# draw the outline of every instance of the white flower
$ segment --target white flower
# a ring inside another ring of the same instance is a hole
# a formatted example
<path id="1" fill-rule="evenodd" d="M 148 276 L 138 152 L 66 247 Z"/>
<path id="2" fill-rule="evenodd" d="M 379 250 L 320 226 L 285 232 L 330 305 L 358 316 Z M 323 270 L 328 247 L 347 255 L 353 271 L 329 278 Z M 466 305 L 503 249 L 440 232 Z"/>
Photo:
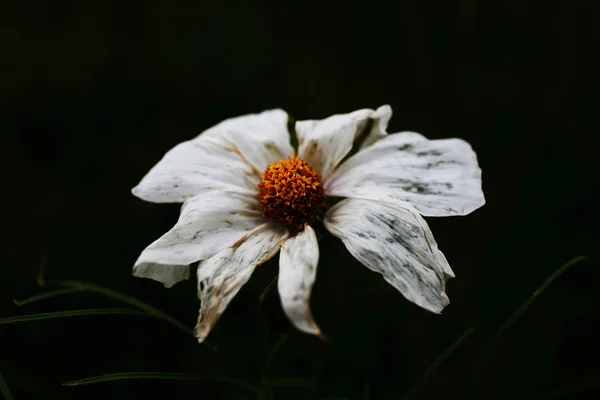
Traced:
<path id="1" fill-rule="evenodd" d="M 201 343 L 231 300 L 250 277 L 254 269 L 280 251 L 278 289 L 285 314 L 299 330 L 318 335 L 321 331 L 311 316 L 309 301 L 319 257 L 318 243 L 311 223 L 320 218 L 331 233 L 341 239 L 350 253 L 368 268 L 379 273 L 410 301 L 434 313 L 440 313 L 449 302 L 445 289 L 445 280 L 454 275 L 423 217 L 465 215 L 485 204 L 481 183 L 481 173 L 475 154 L 468 143 L 460 139 L 430 140 L 415 132 L 402 132 L 388 136 L 386 130 L 393 111 L 387 105 L 375 110 L 365 109 L 320 120 L 299 121 L 295 125 L 299 151 L 292 147 L 286 111 L 277 109 L 227 120 L 170 150 L 133 190 L 133 195 L 150 202 L 183 202 L 180 218 L 173 228 L 143 251 L 133 269 L 133 275 L 158 280 L 168 287 L 189 277 L 189 265 L 198 261 L 198 287 L 201 306 L 195 333 Z M 327 195 L 343 199 L 327 210 L 324 199 Z"/>

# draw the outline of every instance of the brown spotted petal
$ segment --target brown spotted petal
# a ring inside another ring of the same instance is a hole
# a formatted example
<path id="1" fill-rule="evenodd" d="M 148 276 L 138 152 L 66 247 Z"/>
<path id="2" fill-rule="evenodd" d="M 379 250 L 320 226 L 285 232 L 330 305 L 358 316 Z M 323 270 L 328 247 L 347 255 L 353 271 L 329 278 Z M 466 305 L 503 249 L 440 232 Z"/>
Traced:
<path id="1" fill-rule="evenodd" d="M 280 109 L 273 109 L 257 114 L 251 114 L 226 120 L 202 133 L 196 140 L 215 140 L 226 148 L 231 150 L 238 154 L 259 176 L 269 164 L 294 155 L 294 151 L 290 142 L 290 135 L 287 128 L 288 116 L 286 112 Z"/>
<path id="2" fill-rule="evenodd" d="M 324 184 L 328 195 L 333 196 L 357 198 L 393 202 L 410 202 L 424 216 L 442 216 L 465 215 L 484 205 L 485 201 L 482 189 L 481 170 L 478 164 L 476 154 L 468 143 L 460 139 L 429 140 L 415 132 L 402 132 L 385 137 L 366 149 L 360 151 L 342 164 Z"/>
<path id="3" fill-rule="evenodd" d="M 204 341 L 214 325 L 229 303 L 242 287 L 249 279 L 255 267 L 267 261 L 277 253 L 286 235 L 285 229 L 271 223 L 266 223 L 240 238 L 237 242 L 206 260 L 200 263 L 197 273 L 198 277 L 198 294 L 201 304 L 198 322 L 194 330 L 199 342 Z"/>
<path id="4" fill-rule="evenodd" d="M 247 193 L 251 192 L 260 179 L 251 168 L 237 153 L 218 144 L 207 140 L 189 141 L 181 143 L 169 151 L 146 175 L 137 186 L 131 190 L 134 195 L 146 201 L 157 203 L 183 202 L 193 196 L 215 189 L 227 189 Z"/>
<path id="5" fill-rule="evenodd" d="M 167 202 L 182 202 L 191 197 L 215 189 L 228 189 L 246 193 L 255 192 L 256 186 L 260 181 L 260 175 L 266 166 L 270 163 L 293 155 L 293 150 L 289 142 L 289 134 L 287 128 L 288 117 L 286 111 L 276 109 L 229 119 L 205 131 L 192 140 L 181 143 L 166 153 L 162 160 L 158 162 L 132 191 L 135 196 L 147 201 L 160 203 Z"/>
<path id="6" fill-rule="evenodd" d="M 296 328 L 304 332 L 318 335 L 322 334 L 314 321 L 310 309 L 310 295 L 316 276 L 316 271 L 319 258 L 319 249 L 315 231 L 307 224 L 302 231 L 284 242 L 281 249 L 279 266 L 278 289 L 283 309 L 288 318 Z"/>
<path id="7" fill-rule="evenodd" d="M 296 122 L 295 128 L 298 138 L 298 156 L 305 161 L 320 174 L 322 178 L 326 180 L 337 166 L 351 150 L 356 141 L 360 141 L 359 145 L 368 146 L 387 134 L 386 129 L 392 112 L 390 107 L 386 105 L 375 110 L 369 109 L 363 109 L 347 114 L 334 115 L 321 120 L 305 120 Z"/>
<path id="8" fill-rule="evenodd" d="M 259 205 L 255 197 L 228 191 L 210 191 L 190 199 L 184 204 L 178 221 L 172 229 L 147 247 L 141 254 L 135 264 L 133 271 L 134 276 L 153 279 L 170 286 L 182 279 L 187 279 L 187 265 L 207 258 L 236 242 L 240 238 L 265 222 L 260 212 Z"/>
<path id="9" fill-rule="evenodd" d="M 449 302 L 445 289 L 445 278 L 453 274 L 443 254 L 439 251 L 427 224 L 415 209 L 408 203 L 389 203 L 357 199 L 345 199 L 330 209 L 325 218 L 325 225 L 330 232 L 341 239 L 350 253 L 368 268 L 383 275 L 384 279 L 400 292 L 410 301 L 434 313 L 440 313 Z"/>

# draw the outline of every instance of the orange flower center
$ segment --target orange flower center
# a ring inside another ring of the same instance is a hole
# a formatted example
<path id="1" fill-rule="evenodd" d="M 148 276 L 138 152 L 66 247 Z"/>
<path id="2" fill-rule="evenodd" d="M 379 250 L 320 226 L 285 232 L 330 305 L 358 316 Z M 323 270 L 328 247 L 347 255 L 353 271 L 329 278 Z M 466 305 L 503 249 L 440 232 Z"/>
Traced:
<path id="1" fill-rule="evenodd" d="M 324 188 L 320 181 L 320 177 L 316 171 L 298 157 L 290 158 L 273 163 L 266 168 L 259 185 L 259 199 L 262 206 L 263 215 L 268 219 L 294 229 L 302 230 L 306 224 L 311 223 L 317 216 L 324 202 L 326 197 Z"/>

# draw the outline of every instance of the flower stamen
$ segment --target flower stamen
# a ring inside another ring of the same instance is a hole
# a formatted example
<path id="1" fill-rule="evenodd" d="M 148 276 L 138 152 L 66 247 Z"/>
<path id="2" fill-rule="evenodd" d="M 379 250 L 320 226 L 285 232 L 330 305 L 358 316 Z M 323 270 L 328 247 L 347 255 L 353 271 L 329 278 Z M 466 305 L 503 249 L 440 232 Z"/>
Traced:
<path id="1" fill-rule="evenodd" d="M 262 212 L 266 218 L 290 228 L 302 230 L 305 225 L 314 221 L 326 199 L 325 191 L 318 173 L 305 162 L 298 157 L 289 158 L 273 163 L 266 168 L 259 186 L 259 200 L 263 207 Z"/>

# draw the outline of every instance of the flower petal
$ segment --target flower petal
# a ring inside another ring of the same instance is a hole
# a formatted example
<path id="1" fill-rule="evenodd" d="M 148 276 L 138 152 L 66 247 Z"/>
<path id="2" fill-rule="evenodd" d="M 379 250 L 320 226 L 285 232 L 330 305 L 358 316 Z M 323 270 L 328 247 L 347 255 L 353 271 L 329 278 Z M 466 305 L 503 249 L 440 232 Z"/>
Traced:
<path id="1" fill-rule="evenodd" d="M 460 139 L 428 140 L 423 136 L 413 132 L 404 132 L 387 136 L 371 146 L 359 152 L 342 164 L 324 184 L 328 195 L 386 201 L 409 201 L 424 216 L 441 216 L 466 215 L 483 205 L 485 201 L 482 189 L 481 174 L 476 155 L 468 143 Z"/>
<path id="2" fill-rule="evenodd" d="M 271 110 L 258 114 L 254 114 L 226 120 L 207 130 L 191 141 L 183 142 L 167 152 L 161 161 L 157 163 L 132 191 L 134 195 L 144 200 L 154 202 L 183 202 L 188 198 L 212 189 L 232 189 L 240 191 L 255 192 L 262 172 L 269 163 L 294 155 L 287 129 L 287 114 L 282 110 Z"/>
<path id="3" fill-rule="evenodd" d="M 387 136 L 387 128 L 392 115 L 392 108 L 388 105 L 384 105 L 375 110 L 371 116 L 372 124 L 370 128 L 367 132 L 363 132 L 365 138 L 356 138 L 361 141 L 358 149 L 363 149 L 373 144 L 383 138 Z"/>
<path id="4" fill-rule="evenodd" d="M 156 164 L 132 191 L 134 195 L 144 200 L 157 203 L 182 202 L 191 197 L 214 189 L 228 189 L 249 192 L 259 184 L 260 178 L 248 164 L 235 152 L 209 140 L 196 140 L 181 143 L 166 153 L 162 160 Z"/>
<path id="5" fill-rule="evenodd" d="M 313 320 L 310 308 L 310 295 L 315 278 L 319 255 L 319 249 L 315 231 L 307 224 L 305 230 L 284 242 L 281 249 L 279 268 L 278 288 L 283 310 L 295 327 L 304 332 L 319 335 L 321 331 Z"/>
<path id="6" fill-rule="evenodd" d="M 369 109 L 363 109 L 347 114 L 334 115 L 322 120 L 311 120 L 297 121 L 295 127 L 299 144 L 298 155 L 320 174 L 323 179 L 329 177 L 335 168 L 351 150 L 356 141 L 359 146 L 366 147 L 387 134 L 385 131 L 392 112 L 390 107 L 386 105 L 375 110 Z"/>
<path id="7" fill-rule="evenodd" d="M 169 288 L 180 281 L 189 279 L 190 271 L 189 265 L 176 265 L 162 264 L 147 262 L 134 266 L 133 275 L 137 277 L 152 279 L 163 283 L 165 287 Z"/>
<path id="8" fill-rule="evenodd" d="M 383 275 L 384 279 L 403 294 L 408 300 L 434 313 L 440 313 L 445 306 L 450 303 L 445 291 L 444 271 L 451 271 L 443 254 L 439 251 L 428 226 L 421 216 L 410 204 L 397 202 L 393 204 L 359 199 L 345 199 L 330 209 L 325 218 L 325 225 L 330 232 L 341 239 L 348 250 L 354 257 L 370 269 Z"/>
<path id="9" fill-rule="evenodd" d="M 179 220 L 172 229 L 145 249 L 139 257 L 134 266 L 134 275 L 153 279 L 165 283 L 171 283 L 174 278 L 182 275 L 169 270 L 174 266 L 181 267 L 212 256 L 219 251 L 235 242 L 241 237 L 264 222 L 255 197 L 228 191 L 211 191 L 190 199 L 184 204 Z"/>
<path id="10" fill-rule="evenodd" d="M 290 139 L 290 134 L 287 128 L 288 116 L 286 112 L 280 109 L 275 109 L 256 114 L 248 115 L 226 120 L 204 132 L 199 138 L 214 139 L 226 144 L 226 147 L 239 154 L 260 176 L 267 166 L 272 163 L 294 155 Z"/>
<path id="11" fill-rule="evenodd" d="M 284 229 L 272 223 L 265 223 L 242 237 L 234 244 L 201 263 L 198 268 L 198 293 L 201 303 L 198 321 L 194 331 L 199 342 L 203 341 L 207 336 L 212 328 L 231 300 L 249 279 L 255 267 L 265 262 L 277 253 L 286 234 Z"/>

